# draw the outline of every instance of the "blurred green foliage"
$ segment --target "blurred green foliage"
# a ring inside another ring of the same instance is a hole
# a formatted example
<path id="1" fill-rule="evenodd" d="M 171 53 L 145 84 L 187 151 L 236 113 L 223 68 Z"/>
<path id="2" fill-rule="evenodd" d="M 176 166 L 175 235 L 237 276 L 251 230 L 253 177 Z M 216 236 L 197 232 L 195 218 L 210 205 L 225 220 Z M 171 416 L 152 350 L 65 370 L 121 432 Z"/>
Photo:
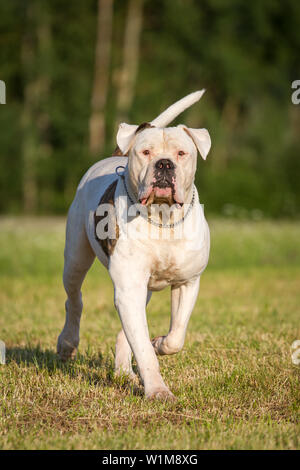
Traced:
<path id="1" fill-rule="evenodd" d="M 291 82 L 300 78 L 300 4 L 295 0 L 254 0 L 250 2 L 239 0 L 145 0 L 143 7 L 143 28 L 141 37 L 139 67 L 133 105 L 127 114 L 129 122 L 138 123 L 153 119 L 159 112 L 189 92 L 203 88 L 208 89 L 200 103 L 195 105 L 178 118 L 175 123 L 183 122 L 192 127 L 206 127 L 212 136 L 212 150 L 206 163 L 199 160 L 196 181 L 201 200 L 207 212 L 239 217 L 298 217 L 300 212 L 300 163 L 299 154 L 300 107 L 291 103 Z M 23 158 L 24 133 L 34 132 L 43 116 L 47 117 L 36 163 L 39 213 L 65 213 L 71 201 L 81 176 L 95 160 L 109 156 L 115 147 L 116 105 L 117 78 L 121 64 L 125 23 L 128 1 L 114 0 L 112 52 L 106 113 L 107 137 L 105 147 L 99 156 L 91 156 L 88 151 L 89 118 L 91 111 L 91 94 L 93 78 L 97 21 L 97 0 L 73 0 L 69 2 L 50 0 L 43 2 L 41 15 L 47 14 L 50 31 L 49 46 L 39 52 L 32 62 L 30 70 L 25 71 L 22 62 L 22 49 L 27 30 L 32 34 L 33 48 L 38 40 L 39 18 L 28 20 L 27 9 L 38 0 L 13 0 L 0 3 L 0 79 L 5 81 L 7 90 L 6 105 L 0 106 L 0 212 L 22 212 L 24 167 Z M 31 128 L 22 126 L 25 87 L 28 80 L 37 80 L 41 76 L 47 78 L 48 92 L 37 89 L 36 121 L 32 122 Z"/>

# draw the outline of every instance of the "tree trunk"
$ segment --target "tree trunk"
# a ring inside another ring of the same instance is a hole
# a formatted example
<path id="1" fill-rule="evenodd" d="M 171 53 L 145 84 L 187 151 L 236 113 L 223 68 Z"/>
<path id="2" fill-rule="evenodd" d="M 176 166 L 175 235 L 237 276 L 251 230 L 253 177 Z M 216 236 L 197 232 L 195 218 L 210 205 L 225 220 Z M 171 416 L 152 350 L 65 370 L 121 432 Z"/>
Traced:
<path id="1" fill-rule="evenodd" d="M 35 54 L 34 25 L 34 3 L 28 4 L 26 15 L 26 29 L 23 38 L 21 52 L 21 58 L 23 71 L 23 75 L 25 80 L 24 91 L 24 97 L 23 110 L 21 118 L 23 134 L 23 198 L 23 207 L 25 212 L 35 212 L 37 205 L 37 189 L 36 172 L 37 136 L 36 128 L 33 126 L 36 101 L 36 93 L 34 78 Z"/>
<path id="2" fill-rule="evenodd" d="M 126 22 L 124 42 L 123 53 L 123 63 L 119 81 L 119 87 L 117 101 L 117 123 L 128 120 L 128 112 L 131 107 L 133 101 L 137 76 L 139 60 L 140 38 L 142 29 L 143 5 L 143 0 L 129 0 L 128 12 Z"/>
<path id="3" fill-rule="evenodd" d="M 105 142 L 105 107 L 107 99 L 110 56 L 111 48 L 112 23 L 113 11 L 113 0 L 98 0 L 97 40 L 96 43 L 95 64 L 91 106 L 92 110 L 89 125 L 90 136 L 89 143 L 90 152 L 94 154 L 98 152 L 102 149 Z"/>
<path id="4" fill-rule="evenodd" d="M 21 58 L 25 82 L 24 87 L 24 97 L 23 110 L 21 118 L 23 133 L 23 208 L 25 212 L 30 213 L 36 212 L 38 204 L 38 189 L 37 172 L 38 160 L 49 155 L 51 150 L 48 137 L 48 132 L 50 124 L 47 109 L 50 83 L 49 62 L 52 41 L 51 40 L 50 18 L 46 7 L 41 5 L 35 0 L 30 3 L 27 8 L 26 29 L 23 38 L 21 52 Z"/>

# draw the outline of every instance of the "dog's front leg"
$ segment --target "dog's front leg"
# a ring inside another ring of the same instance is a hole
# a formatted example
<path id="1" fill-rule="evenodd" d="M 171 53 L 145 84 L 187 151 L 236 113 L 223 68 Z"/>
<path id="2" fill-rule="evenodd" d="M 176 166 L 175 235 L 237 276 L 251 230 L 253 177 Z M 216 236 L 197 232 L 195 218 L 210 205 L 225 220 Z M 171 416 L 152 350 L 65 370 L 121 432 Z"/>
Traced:
<path id="1" fill-rule="evenodd" d="M 127 260 L 126 268 L 124 271 L 124 263 L 117 257 L 113 256 L 110 263 L 109 271 L 114 285 L 115 305 L 120 317 L 124 332 L 135 357 L 140 375 L 145 389 L 145 394 L 147 398 L 172 399 L 174 397 L 164 382 L 160 374 L 158 361 L 150 340 L 146 317 L 146 305 L 148 276 L 145 275 L 145 267 L 141 267 L 140 260 L 129 265 Z"/>
<path id="2" fill-rule="evenodd" d="M 115 374 L 120 376 L 121 375 L 126 375 L 133 379 L 136 377 L 136 376 L 132 369 L 132 351 L 125 334 L 123 328 L 117 336 L 116 344 L 115 349 Z M 151 291 L 148 291 L 147 300 L 147 305 L 150 300 L 152 293 Z"/>
<path id="3" fill-rule="evenodd" d="M 171 296 L 171 322 L 169 332 L 166 336 L 160 336 L 153 339 L 152 344 L 156 353 L 160 355 L 174 354 L 180 351 L 183 348 L 188 322 L 196 301 L 199 289 L 199 284 L 200 278 L 198 278 L 178 287 L 172 287 Z"/>

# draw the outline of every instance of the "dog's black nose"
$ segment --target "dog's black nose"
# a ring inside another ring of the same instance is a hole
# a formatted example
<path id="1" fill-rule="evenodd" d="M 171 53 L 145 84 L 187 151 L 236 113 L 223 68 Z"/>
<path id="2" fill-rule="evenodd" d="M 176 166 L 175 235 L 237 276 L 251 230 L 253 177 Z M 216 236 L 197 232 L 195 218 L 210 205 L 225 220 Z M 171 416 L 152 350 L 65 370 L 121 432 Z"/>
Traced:
<path id="1" fill-rule="evenodd" d="M 175 168 L 174 163 L 169 159 L 161 159 L 156 162 L 155 167 L 156 169 L 165 171 L 172 170 Z"/>

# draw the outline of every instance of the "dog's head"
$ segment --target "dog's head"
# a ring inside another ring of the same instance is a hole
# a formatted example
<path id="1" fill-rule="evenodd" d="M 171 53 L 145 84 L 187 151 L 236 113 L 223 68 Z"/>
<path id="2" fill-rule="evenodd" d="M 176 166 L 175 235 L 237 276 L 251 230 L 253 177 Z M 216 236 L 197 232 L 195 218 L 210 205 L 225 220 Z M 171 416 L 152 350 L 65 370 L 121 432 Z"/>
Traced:
<path id="1" fill-rule="evenodd" d="M 149 205 L 153 203 L 166 203 L 170 205 L 177 204 L 181 205 L 186 202 L 192 187 L 196 170 L 197 150 L 204 160 L 210 150 L 211 142 L 207 129 L 192 129 L 182 125 L 175 127 L 163 127 L 194 102 L 199 100 L 204 91 L 189 95 L 173 105 L 152 122 L 143 124 L 141 126 L 129 125 L 124 123 L 120 124 L 117 139 L 118 146 L 124 154 L 128 153 L 128 167 L 130 182 L 140 202 L 144 205 Z"/>

